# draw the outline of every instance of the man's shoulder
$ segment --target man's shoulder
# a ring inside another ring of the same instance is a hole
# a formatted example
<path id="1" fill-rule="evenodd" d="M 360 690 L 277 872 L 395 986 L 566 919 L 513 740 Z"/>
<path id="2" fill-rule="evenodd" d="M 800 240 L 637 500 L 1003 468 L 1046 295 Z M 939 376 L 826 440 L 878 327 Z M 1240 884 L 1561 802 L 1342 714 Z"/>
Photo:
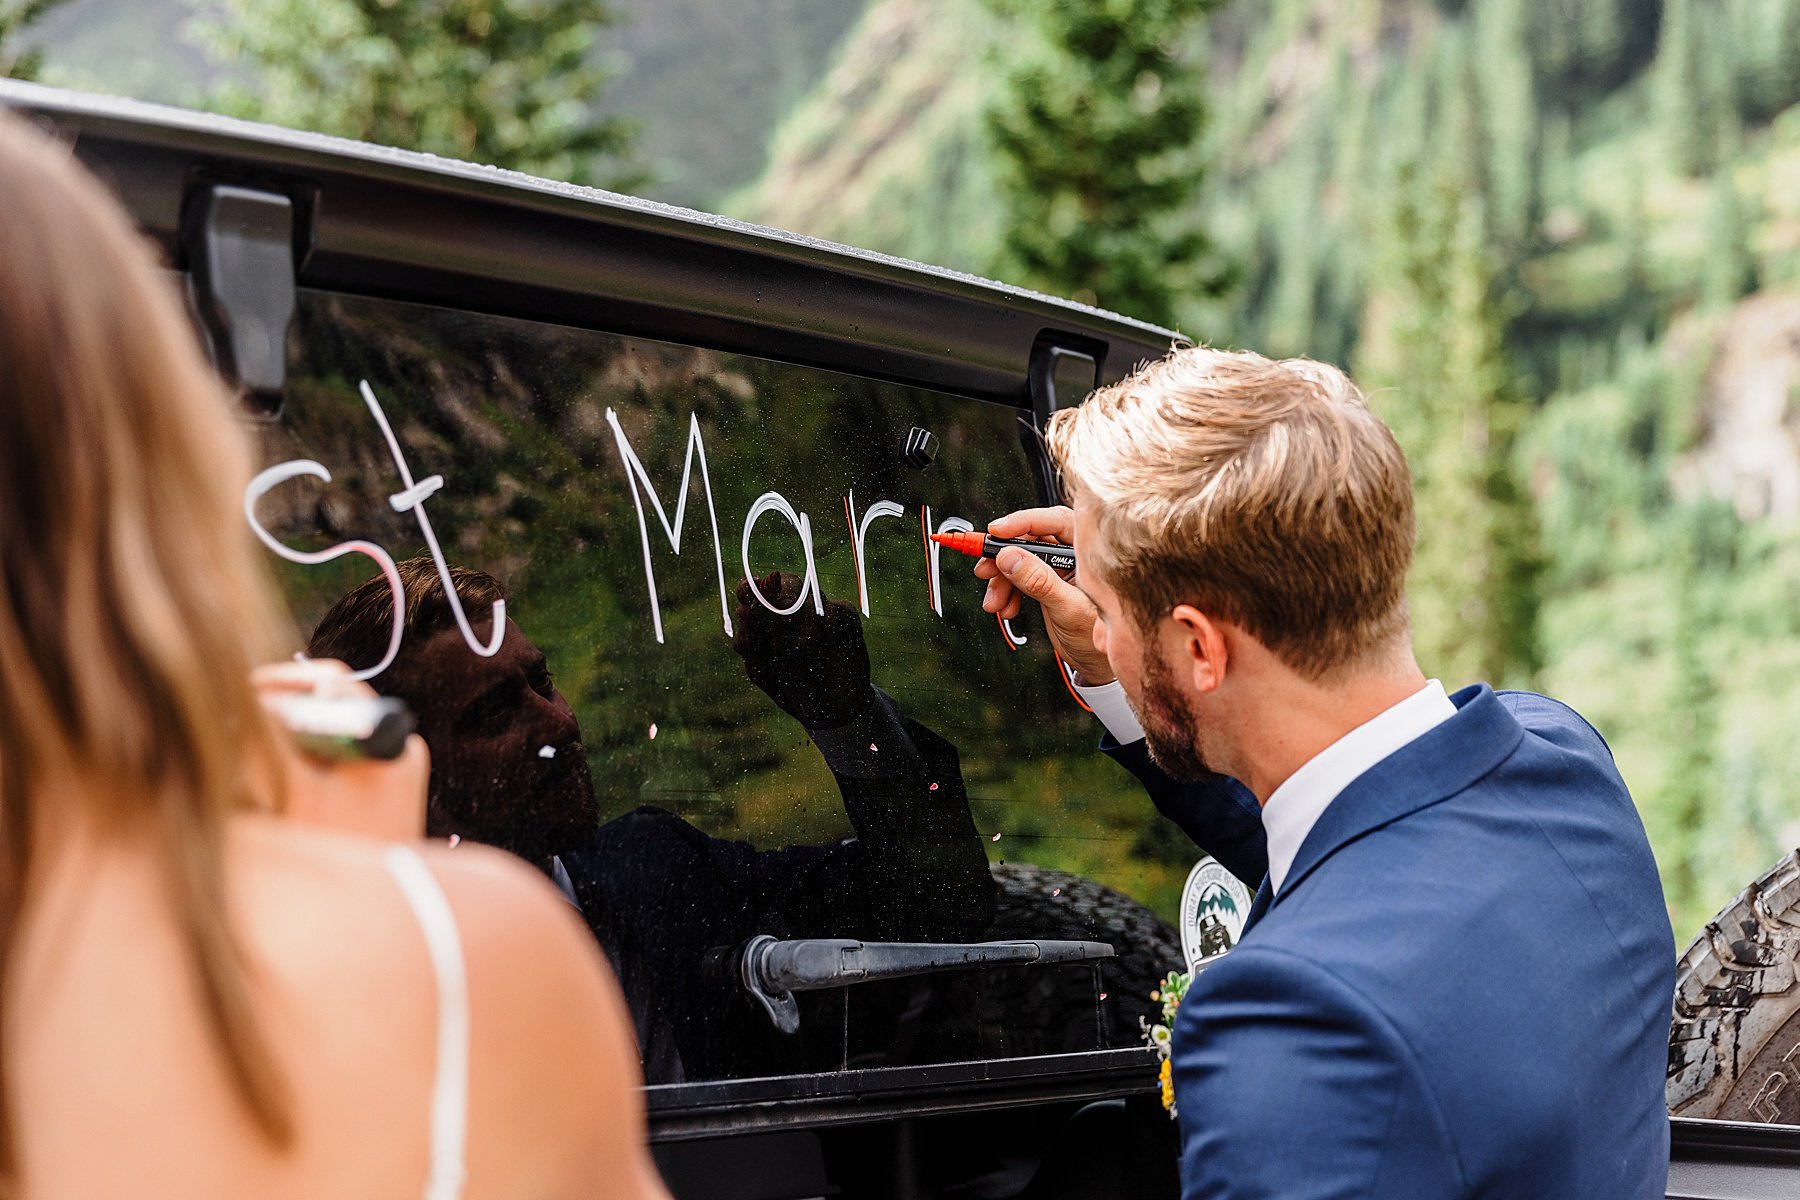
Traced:
<path id="1" fill-rule="evenodd" d="M 582 845 L 565 852 L 562 856 L 565 862 L 612 856 L 646 841 L 666 844 L 670 842 L 699 843 L 710 840 L 706 835 L 675 813 L 655 805 L 642 805 L 605 823 Z"/>
<path id="2" fill-rule="evenodd" d="M 1611 763 L 1611 752 L 1603 736 L 1580 712 L 1565 702 L 1540 693 L 1520 690 L 1496 691 L 1496 699 L 1526 731 L 1565 750 L 1599 756 Z"/>
<path id="3" fill-rule="evenodd" d="M 1380 998 L 1367 995 L 1330 956 L 1314 953 L 1314 946 L 1275 936 L 1238 945 L 1192 979 L 1178 1014 L 1184 1034 L 1199 1031 L 1190 1027 L 1197 1021 L 1206 1024 L 1208 1032 L 1218 1032 L 1234 1019 L 1250 1018 L 1250 1027 L 1273 1032 L 1278 1026 L 1265 1026 L 1260 1021 L 1278 1007 L 1287 1018 L 1304 1017 L 1315 1020 L 1329 1013 L 1337 1023 L 1364 1023 L 1385 1038 L 1395 1030 Z"/>
<path id="4" fill-rule="evenodd" d="M 710 837 L 673 812 L 646 804 L 605 823 L 583 844 L 558 855 L 587 908 L 587 895 L 596 887 L 604 886 L 608 891 L 627 895 L 660 891 L 651 884 L 668 878 L 690 876 L 707 860 L 716 846 L 730 845 Z"/>

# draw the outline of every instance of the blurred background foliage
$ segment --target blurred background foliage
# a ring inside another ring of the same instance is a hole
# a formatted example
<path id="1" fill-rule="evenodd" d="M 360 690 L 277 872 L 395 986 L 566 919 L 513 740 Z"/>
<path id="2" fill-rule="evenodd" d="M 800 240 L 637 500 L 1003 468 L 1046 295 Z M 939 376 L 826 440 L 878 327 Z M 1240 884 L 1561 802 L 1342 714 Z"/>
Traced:
<path id="1" fill-rule="evenodd" d="M 0 0 L 0 77 L 34 80 L 42 63 L 42 49 L 27 32 L 65 0 Z"/>
<path id="2" fill-rule="evenodd" d="M 1424 666 L 1453 685 L 1477 678 L 1542 689 L 1574 703 L 1609 739 L 1649 825 L 1683 939 L 1800 833 L 1800 558 L 1800 0 L 739 0 L 559 0 L 330 0 L 355 35 L 335 44 L 309 29 L 286 51 L 271 30 L 289 5 L 196 0 L 0 0 L 0 70 L 36 67 L 44 80 L 193 104 L 219 103 L 343 130 L 283 98 L 332 43 L 391 64 L 394 51 L 366 33 L 403 13 L 455 68 L 388 95 L 403 121 L 355 127 L 362 136 L 422 139 L 427 116 L 453 130 L 435 149 L 605 181 L 640 173 L 643 194 L 1024 283 L 1170 324 L 1197 339 L 1349 364 L 1403 440 L 1418 476 L 1421 541 L 1412 597 Z M 554 36 L 541 20 L 500 54 L 468 22 L 555 11 L 577 27 Z M 580 60 L 564 77 L 500 86 L 495 72 Z"/>
<path id="3" fill-rule="evenodd" d="M 630 140 L 630 126 L 619 118 L 596 115 L 601 89 L 611 72 L 593 55 L 596 39 L 613 18 L 603 0 L 516 0 L 508 5 L 464 0 L 221 0 L 188 21 L 188 33 L 213 62 L 232 64 L 234 70 L 203 94 L 208 107 L 231 115 L 516 169 L 572 182 L 628 189 L 642 182 L 641 176 L 616 166 Z"/>

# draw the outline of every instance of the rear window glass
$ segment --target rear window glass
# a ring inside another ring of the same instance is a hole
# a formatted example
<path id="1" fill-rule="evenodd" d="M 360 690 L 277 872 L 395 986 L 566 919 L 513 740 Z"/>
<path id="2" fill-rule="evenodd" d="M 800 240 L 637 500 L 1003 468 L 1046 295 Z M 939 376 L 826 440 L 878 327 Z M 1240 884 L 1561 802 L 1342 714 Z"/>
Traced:
<path id="1" fill-rule="evenodd" d="M 266 428 L 256 513 L 303 636 L 411 703 L 433 751 L 432 833 L 498 844 L 535 863 L 580 909 L 621 978 L 652 1084 L 1135 1047 L 1156 979 L 1180 960 L 1168 926 L 1193 852 L 1120 769 L 1093 750 L 1101 729 L 1074 701 L 1033 612 L 1005 627 L 984 611 L 968 558 L 929 546 L 925 532 L 982 526 L 990 516 L 1035 502 L 1018 409 L 853 376 L 657 341 L 350 296 L 304 291 L 284 417 Z M 393 593 L 380 557 L 394 561 L 416 612 L 393 654 Z M 1019 964 L 1020 952 L 943 948 L 1036 939 L 1058 963 Z"/>

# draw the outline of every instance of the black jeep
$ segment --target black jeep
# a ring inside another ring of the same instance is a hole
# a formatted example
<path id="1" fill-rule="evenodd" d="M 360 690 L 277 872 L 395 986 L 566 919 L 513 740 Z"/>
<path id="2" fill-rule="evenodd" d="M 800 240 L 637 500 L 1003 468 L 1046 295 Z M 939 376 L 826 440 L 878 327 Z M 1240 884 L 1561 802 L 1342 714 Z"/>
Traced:
<path id="1" fill-rule="evenodd" d="M 433 750 L 433 822 L 512 849 L 544 868 L 586 916 L 624 986 L 643 1051 L 655 1156 L 679 1197 L 1174 1195 L 1174 1137 L 1140 1021 L 1161 1011 L 1149 994 L 1182 957 L 1173 929 L 1132 894 L 1168 908 L 1195 853 L 1170 837 L 1126 775 L 1091 749 L 1098 735 L 1038 628 L 985 615 L 968 560 L 928 540 L 1054 495 L 1037 432 L 1048 412 L 1168 348 L 1168 332 L 997 284 L 650 203 L 446 160 L 127 102 L 6 83 L 0 99 L 66 137 L 184 276 L 195 316 L 266 448 L 245 511 L 281 574 L 300 632 L 411 701 Z M 393 593 L 434 591 L 444 629 L 390 642 Z"/>
<path id="2" fill-rule="evenodd" d="M 1004 285 L 670 207 L 452 161 L 130 102 L 0 82 L 0 100 L 66 137 L 184 276 L 196 320 L 266 447 L 246 514 L 272 552 L 302 632 L 411 699 L 433 748 L 432 819 L 531 858 L 581 907 L 621 979 L 644 1053 L 652 1143 L 671 1189 L 685 1200 L 794 1200 L 801 1197 L 1174 1197 L 1175 1140 L 1142 1026 L 1161 1015 L 1150 994 L 1183 953 L 1166 921 L 1195 852 L 1162 824 L 1134 784 L 1092 749 L 1098 733 L 1038 628 L 985 615 L 966 562 L 928 539 L 1056 495 L 1037 434 L 1049 412 L 1167 350 L 1169 332 Z M 1742 1079 L 1749 1122 L 1676 1119 L 1671 1197 L 1784 1197 L 1800 1190 L 1800 1128 L 1781 1126 L 1779 1034 L 1751 1068 L 1725 1062 L 1721 1033 L 1783 1024 L 1732 1015 L 1761 996 L 1799 992 L 1786 912 L 1764 912 L 1766 888 L 1739 903 L 1762 921 L 1686 977 L 1670 1074 L 1685 1107 Z M 389 638 L 390 591 L 435 588 L 445 628 L 407 644 Z"/>

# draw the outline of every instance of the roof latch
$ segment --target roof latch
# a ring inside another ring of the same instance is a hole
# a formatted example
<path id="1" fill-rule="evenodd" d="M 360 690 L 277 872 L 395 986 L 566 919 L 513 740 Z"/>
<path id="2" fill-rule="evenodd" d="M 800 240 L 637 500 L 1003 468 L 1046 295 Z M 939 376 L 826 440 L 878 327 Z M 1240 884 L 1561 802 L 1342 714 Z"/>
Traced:
<path id="1" fill-rule="evenodd" d="M 1031 419 L 1021 422 L 1021 436 L 1042 504 L 1063 504 L 1057 478 L 1043 442 L 1043 432 L 1050 417 L 1058 408 L 1079 405 L 1097 385 L 1104 347 L 1094 343 L 1070 344 L 1072 336 L 1046 331 L 1035 342 L 1028 367 L 1027 383 L 1031 405 Z"/>
<path id="2" fill-rule="evenodd" d="M 280 409 L 285 377 L 287 335 L 297 309 L 293 242 L 294 208 L 286 195 L 227 184 L 212 184 L 190 198 L 183 238 L 200 316 L 207 331 L 218 368 L 227 380 L 240 386 L 254 407 L 272 414 Z"/>

